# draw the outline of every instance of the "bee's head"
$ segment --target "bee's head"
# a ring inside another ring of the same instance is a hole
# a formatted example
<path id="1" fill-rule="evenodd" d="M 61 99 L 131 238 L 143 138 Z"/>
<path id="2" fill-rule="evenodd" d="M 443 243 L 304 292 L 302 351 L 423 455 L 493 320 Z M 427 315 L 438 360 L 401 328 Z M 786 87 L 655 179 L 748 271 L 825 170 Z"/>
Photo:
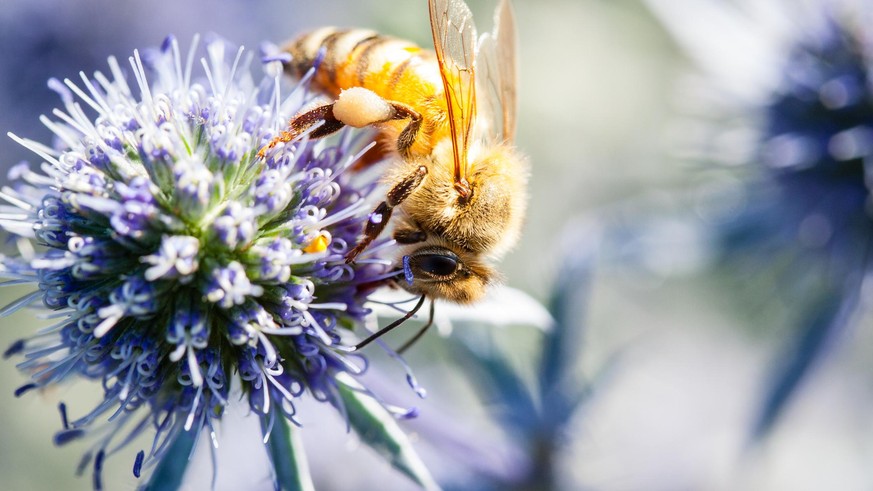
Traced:
<path id="1" fill-rule="evenodd" d="M 411 251 L 402 257 L 401 262 L 404 278 L 397 281 L 401 286 L 412 293 L 423 294 L 433 298 L 440 298 L 463 304 L 475 302 L 483 296 L 489 283 L 493 282 L 496 275 L 494 270 L 474 255 L 463 251 L 456 251 L 441 245 L 425 245 Z"/>

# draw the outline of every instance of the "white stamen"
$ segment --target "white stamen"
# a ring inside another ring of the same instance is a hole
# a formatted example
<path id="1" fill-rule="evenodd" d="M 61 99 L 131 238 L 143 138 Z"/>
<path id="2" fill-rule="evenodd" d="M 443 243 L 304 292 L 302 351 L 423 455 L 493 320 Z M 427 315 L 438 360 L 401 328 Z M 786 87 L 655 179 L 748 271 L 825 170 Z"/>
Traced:
<path id="1" fill-rule="evenodd" d="M 187 360 L 191 376 L 192 384 L 196 387 L 202 387 L 204 381 L 199 364 L 197 361 L 195 350 L 192 345 L 188 344 L 187 351 Z M 189 335 L 186 332 L 186 342 L 190 341 Z"/>
<path id="2" fill-rule="evenodd" d="M 106 318 L 99 324 L 94 328 L 93 334 L 96 338 L 100 338 L 110 331 L 123 316 L 123 311 L 122 314 L 116 315 L 111 316 Z"/>
<path id="3" fill-rule="evenodd" d="M 36 141 L 19 137 L 13 133 L 10 132 L 6 134 L 17 143 L 23 146 L 53 165 L 60 166 L 59 161 L 51 155 L 56 152 L 48 147 L 47 147 Z"/>
<path id="4" fill-rule="evenodd" d="M 308 304 L 309 308 L 320 309 L 337 310 L 342 311 L 346 311 L 348 307 L 346 303 L 334 302 L 326 302 L 324 303 L 312 303 Z"/>
<path id="5" fill-rule="evenodd" d="M 65 78 L 63 82 L 69 88 L 85 103 L 96 111 L 101 114 L 103 113 L 102 109 L 86 92 L 82 90 L 73 82 L 69 78 Z M 87 80 L 87 76 L 82 72 L 80 70 L 79 74 L 82 79 Z"/>
<path id="6" fill-rule="evenodd" d="M 17 207 L 29 211 L 34 208 L 28 203 L 15 197 L 9 193 L 14 193 L 15 191 L 8 187 L 4 187 L 0 193 L 0 198 Z"/>
<path id="7" fill-rule="evenodd" d="M 192 428 L 197 408 L 199 405 L 200 399 L 202 395 L 202 386 L 198 386 L 198 389 L 193 401 L 191 409 L 185 423 L 184 427 L 185 431 L 190 431 L 191 427 Z"/>

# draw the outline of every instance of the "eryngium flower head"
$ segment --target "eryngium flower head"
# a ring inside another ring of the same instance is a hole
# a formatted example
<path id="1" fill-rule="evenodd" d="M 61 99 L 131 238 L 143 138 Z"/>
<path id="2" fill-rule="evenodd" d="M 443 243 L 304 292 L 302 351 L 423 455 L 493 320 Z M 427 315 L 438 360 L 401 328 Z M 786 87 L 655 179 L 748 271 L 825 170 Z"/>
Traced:
<path id="1" fill-rule="evenodd" d="M 717 22 L 712 25 L 737 27 L 723 34 L 714 29 L 697 45 L 688 20 L 697 13 L 693 7 L 681 27 L 679 9 L 695 3 L 649 0 L 691 51 L 697 51 L 700 60 L 710 64 L 723 64 L 725 58 L 739 61 L 737 80 L 746 86 L 729 88 L 725 69 L 710 71 L 726 74 L 712 84 L 740 97 L 726 102 L 727 116 L 737 116 L 748 125 L 749 144 L 737 169 L 742 170 L 741 194 L 709 196 L 710 202 L 731 202 L 726 213 L 714 213 L 718 253 L 733 273 L 742 273 L 743 287 L 773 305 L 783 303 L 789 306 L 788 321 L 796 323 L 794 339 L 778 367 L 753 433 L 757 436 L 765 434 L 798 384 L 835 337 L 851 325 L 854 312 L 858 309 L 865 280 L 873 270 L 873 200 L 871 196 L 873 165 L 873 59 L 869 1 L 756 2 L 743 9 L 726 3 L 706 0 L 695 4 L 707 7 Z M 721 58 L 717 52 L 705 60 L 702 51 L 705 41 L 721 37 L 723 48 L 755 40 L 759 44 L 742 44 L 744 52 Z M 718 151 L 703 155 L 710 160 L 724 160 Z M 726 121 L 722 120 L 721 134 L 731 133 Z M 753 22 L 771 20 L 771 29 Z M 749 12 L 763 14 L 757 20 L 746 16 Z"/>
<path id="2" fill-rule="evenodd" d="M 873 57 L 870 33 L 824 10 L 821 28 L 808 37 L 801 37 L 788 54 L 780 86 L 767 104 L 762 107 L 764 122 L 756 152 L 757 160 L 762 166 L 762 184 L 749 195 L 761 200 L 760 207 L 752 206 L 727 228 L 727 244 L 731 253 L 766 255 L 800 249 L 795 256 L 801 265 L 786 277 L 785 289 L 793 289 L 801 319 L 796 340 L 779 366 L 753 432 L 755 436 L 767 433 L 799 381 L 834 338 L 847 328 L 858 305 L 864 278 L 873 271 L 873 211 L 870 186 L 873 173 Z M 818 291 L 799 293 L 809 285 Z"/>
<path id="3" fill-rule="evenodd" d="M 873 71 L 873 48 L 870 38 L 839 19 L 822 12 L 824 20 L 820 29 L 798 39 L 787 54 L 780 85 L 761 109 L 763 122 L 755 152 L 754 162 L 761 166 L 761 178 L 776 210 L 767 239 L 787 245 L 797 243 L 811 252 L 822 253 L 836 261 L 837 274 L 844 275 L 860 267 L 869 267 L 861 259 L 866 255 L 859 248 L 866 248 L 873 233 L 873 211 L 868 178 L 873 155 L 873 84 L 869 76 Z"/>
<path id="4" fill-rule="evenodd" d="M 371 205 L 364 200 L 374 185 L 343 172 L 356 158 L 349 134 L 337 144 L 297 142 L 275 148 L 263 162 L 255 154 L 305 101 L 301 90 L 282 96 L 281 55 L 264 53 L 265 79 L 258 85 L 250 74 L 251 55 L 241 49 L 233 53 L 220 39 L 209 43 L 202 65 L 192 51 L 184 60 L 174 39 L 169 38 L 159 50 L 133 54 L 128 78 L 117 60 L 109 58 L 109 75 L 99 73 L 78 83 L 53 81 L 49 85 L 62 96 L 64 110 L 43 121 L 57 136 L 53 147 L 10 135 L 45 160 L 38 170 L 21 163 L 9 171 L 13 186 L 3 190 L 2 226 L 19 246 L 21 254 L 2 258 L 2 273 L 12 284 L 33 283 L 37 289 L 6 308 L 4 314 L 40 301 L 55 324 L 11 346 L 6 355 L 23 353 L 26 359 L 18 366 L 32 378 L 18 393 L 79 377 L 101 381 L 105 399 L 82 417 L 68 421 L 62 404 L 64 427 L 55 437 L 58 444 L 83 436 L 102 419 L 101 439 L 85 457 L 94 461 L 96 485 L 105 455 L 151 426 L 156 430 L 155 443 L 148 455 L 139 454 L 134 473 L 157 461 L 181 432 L 210 429 L 227 404 L 232 378 L 238 378 L 252 410 L 271 419 L 278 412 L 294 422 L 295 399 L 305 392 L 341 407 L 334 378 L 339 374 L 359 375 L 364 361 L 343 353 L 340 331 L 355 325 L 368 312 L 362 305 L 371 286 L 390 275 L 388 263 L 373 255 L 379 244 L 352 266 L 344 263 L 344 254 L 355 242 Z"/>

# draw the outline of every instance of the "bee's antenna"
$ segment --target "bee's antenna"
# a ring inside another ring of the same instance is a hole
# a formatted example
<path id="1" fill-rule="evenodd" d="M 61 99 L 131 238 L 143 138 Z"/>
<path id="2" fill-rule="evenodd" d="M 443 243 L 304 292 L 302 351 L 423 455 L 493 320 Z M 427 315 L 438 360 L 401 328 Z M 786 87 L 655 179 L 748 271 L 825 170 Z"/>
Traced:
<path id="1" fill-rule="evenodd" d="M 403 344 L 400 348 L 396 350 L 396 353 L 401 355 L 423 336 L 428 329 L 432 326 L 434 320 L 435 306 L 435 301 L 432 300 L 430 306 L 429 313 L 429 317 L 427 322 L 413 337 Z"/>
<path id="2" fill-rule="evenodd" d="M 423 294 L 416 305 L 402 317 L 396 320 L 385 327 L 374 333 L 347 351 L 352 352 L 357 351 L 363 348 L 375 340 L 392 330 L 406 321 L 416 314 L 418 310 L 422 307 L 426 297 Z"/>

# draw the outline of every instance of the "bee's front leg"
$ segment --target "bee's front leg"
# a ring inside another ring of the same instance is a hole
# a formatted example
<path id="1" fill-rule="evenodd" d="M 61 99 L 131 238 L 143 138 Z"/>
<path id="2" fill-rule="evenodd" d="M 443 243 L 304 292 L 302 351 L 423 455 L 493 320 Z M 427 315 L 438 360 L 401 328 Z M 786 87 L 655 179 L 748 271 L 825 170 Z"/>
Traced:
<path id="1" fill-rule="evenodd" d="M 398 244 L 407 245 L 423 242 L 427 239 L 427 234 L 418 225 L 408 225 L 404 224 L 403 226 L 395 226 L 393 237 Z"/>
<path id="2" fill-rule="evenodd" d="M 383 231 L 391 216 L 393 209 L 399 205 L 417 189 L 423 182 L 428 172 L 427 167 L 419 166 L 416 170 L 401 180 L 389 190 L 385 201 L 381 202 L 369 216 L 364 231 L 364 236 L 356 246 L 346 254 L 345 259 L 346 263 L 352 263 L 359 254 Z"/>

